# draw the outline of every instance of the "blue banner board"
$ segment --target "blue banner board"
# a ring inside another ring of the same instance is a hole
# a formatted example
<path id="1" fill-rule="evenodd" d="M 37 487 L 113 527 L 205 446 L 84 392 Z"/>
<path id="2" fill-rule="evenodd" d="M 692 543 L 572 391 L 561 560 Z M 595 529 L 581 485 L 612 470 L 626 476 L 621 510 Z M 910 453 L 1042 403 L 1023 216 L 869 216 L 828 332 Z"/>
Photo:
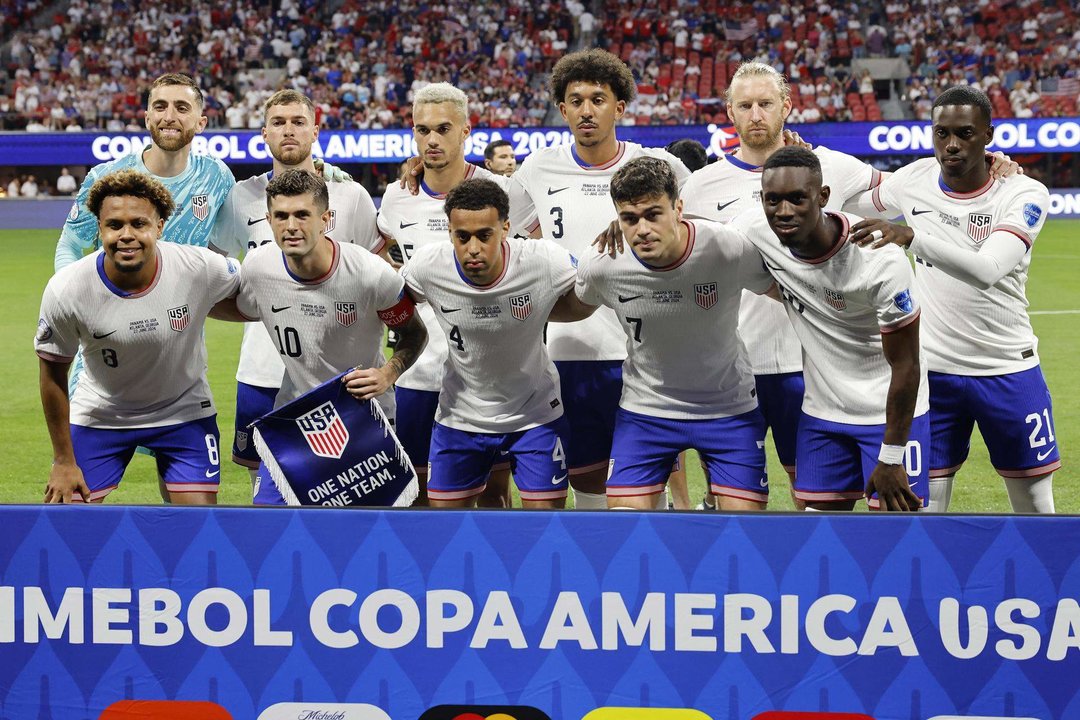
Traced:
<path id="1" fill-rule="evenodd" d="M 237 720 L 453 717 L 434 706 L 528 707 L 516 716 L 576 720 L 602 707 L 695 708 L 701 714 L 669 716 L 742 720 L 850 713 L 879 720 L 921 720 L 961 717 L 1067 720 L 1080 715 L 1080 519 L 1065 517 L 939 517 L 722 514 L 295 509 L 23 507 L 0 508 L 0 714 L 5 718 L 95 719 L 116 702 L 176 700 L 215 703 Z"/>
<path id="2" fill-rule="evenodd" d="M 125 155 L 149 142 L 149 134 L 78 132 L 42 133 L 0 132 L 0 157 L 5 165 L 93 165 Z M 811 143 L 861 157 L 880 155 L 931 155 L 932 147 L 929 123 L 922 122 L 843 123 L 797 124 L 788 126 Z M 417 154 L 410 129 L 321 132 L 314 154 L 334 163 L 395 163 Z M 996 136 L 992 147 L 1012 154 L 1073 152 L 1080 148 L 1080 118 L 1050 118 L 1042 119 L 1003 119 L 995 122 Z M 619 126 L 618 137 L 647 146 L 662 146 L 683 138 L 697 139 L 714 154 L 733 148 L 738 142 L 731 126 L 707 125 L 685 126 Z M 500 138 L 510 141 L 519 159 L 540 148 L 571 143 L 573 137 L 566 127 L 552 128 L 476 128 L 466 142 L 467 159 L 479 163 L 487 143 Z M 217 157 L 228 163 L 267 163 L 271 157 L 258 131 L 227 131 L 214 129 L 195 137 L 192 151 Z"/>

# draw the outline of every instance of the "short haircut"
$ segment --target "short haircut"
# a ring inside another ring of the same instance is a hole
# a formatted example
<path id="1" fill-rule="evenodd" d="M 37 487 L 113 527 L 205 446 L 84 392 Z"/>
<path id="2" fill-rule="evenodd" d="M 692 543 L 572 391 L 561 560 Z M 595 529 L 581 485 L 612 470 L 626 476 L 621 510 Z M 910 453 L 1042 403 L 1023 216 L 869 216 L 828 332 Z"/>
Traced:
<path id="1" fill-rule="evenodd" d="M 943 106 L 971 106 L 979 109 L 987 125 L 991 125 L 992 117 L 992 107 L 988 96 L 976 87 L 962 85 L 947 88 L 933 101 L 932 111 Z"/>
<path id="2" fill-rule="evenodd" d="M 822 171 L 820 161 L 813 152 L 805 148 L 790 146 L 786 146 L 774 152 L 766 161 L 763 167 L 763 173 L 774 168 L 789 167 L 797 167 L 808 168 L 818 182 L 822 182 Z"/>
<path id="3" fill-rule="evenodd" d="M 495 208 L 500 221 L 505 222 L 509 217 L 509 198 L 506 192 L 495 182 L 485 179 L 471 179 L 462 182 L 454 188 L 447 194 L 444 205 L 444 210 L 448 218 L 453 210 L 479 211 L 489 208 Z"/>
<path id="4" fill-rule="evenodd" d="M 708 156 L 705 148 L 699 141 L 692 139 L 682 139 L 670 143 L 665 149 L 670 153 L 680 159 L 692 173 L 708 164 Z"/>
<path id="5" fill-rule="evenodd" d="M 732 99 L 732 92 L 731 88 L 735 80 L 752 77 L 764 77 L 773 80 L 777 86 L 782 101 L 790 97 L 790 90 L 789 85 L 785 77 L 773 67 L 765 63 L 754 61 L 748 61 L 741 64 L 733 75 L 725 93 L 725 103 L 730 106 Z"/>
<path id="6" fill-rule="evenodd" d="M 100 219 L 101 208 L 106 198 L 124 196 L 146 199 L 154 206 L 161 218 L 167 220 L 171 215 L 175 206 L 172 196 L 160 181 L 148 174 L 132 169 L 126 169 L 107 174 L 95 181 L 88 192 L 86 203 L 89 210 Z"/>
<path id="7" fill-rule="evenodd" d="M 293 197 L 308 194 L 312 195 L 320 214 L 328 209 L 329 201 L 327 185 L 321 176 L 316 175 L 305 170 L 293 169 L 275 175 L 266 188 L 267 203 L 268 209 L 273 198 L 279 196 Z"/>
<path id="8" fill-rule="evenodd" d="M 269 98 L 265 102 L 263 106 L 264 118 L 264 122 L 268 118 L 271 107 L 282 105 L 303 104 L 310 112 L 314 118 L 315 112 L 315 106 L 311 99 L 304 94 L 294 89 L 283 89 L 277 91 Z"/>
<path id="9" fill-rule="evenodd" d="M 554 67 L 550 79 L 551 94 L 557 104 L 564 101 L 567 88 L 572 82 L 585 82 L 609 85 L 617 100 L 629 102 L 635 97 L 637 89 L 631 70 L 619 57 L 605 50 L 594 48 L 568 54 L 561 58 Z"/>
<path id="10" fill-rule="evenodd" d="M 615 204 L 632 202 L 639 199 L 663 195 L 667 196 L 673 205 L 677 202 L 679 195 L 678 181 L 670 164 L 665 160 L 653 157 L 644 156 L 633 159 L 627 163 L 614 174 L 610 182 L 610 194 Z"/>
<path id="11" fill-rule="evenodd" d="M 415 93 L 413 104 L 413 111 L 418 105 L 449 103 L 455 107 L 464 121 L 468 122 L 468 96 L 461 90 L 447 82 L 440 82 L 427 85 Z"/>
<path id="12" fill-rule="evenodd" d="M 512 143 L 509 141 L 504 139 L 501 139 L 490 142 L 485 149 L 484 154 L 485 159 L 489 161 L 493 159 L 497 149 L 501 147 L 512 147 Z"/>
<path id="13" fill-rule="evenodd" d="M 204 106 L 204 97 L 197 83 L 190 76 L 180 73 L 168 73 L 160 76 L 154 80 L 150 87 L 151 92 L 158 87 L 169 86 L 181 86 L 190 88 L 193 92 L 196 98 L 197 105 L 201 108 Z"/>

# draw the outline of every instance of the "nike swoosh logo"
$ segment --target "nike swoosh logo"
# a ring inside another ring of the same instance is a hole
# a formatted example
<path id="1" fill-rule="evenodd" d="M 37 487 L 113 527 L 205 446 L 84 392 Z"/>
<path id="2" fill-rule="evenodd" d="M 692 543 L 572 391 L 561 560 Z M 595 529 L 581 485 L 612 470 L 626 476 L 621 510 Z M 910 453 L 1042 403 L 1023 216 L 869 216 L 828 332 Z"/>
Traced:
<path id="1" fill-rule="evenodd" d="M 215 471 L 211 473 L 208 469 L 205 473 L 206 478 L 212 478 L 216 476 L 220 473 L 220 470 Z"/>
<path id="2" fill-rule="evenodd" d="M 451 313 L 459 311 L 462 308 L 447 308 L 440 305 L 440 310 L 444 313 Z"/>
<path id="3" fill-rule="evenodd" d="M 769 483 L 768 478 L 764 478 L 759 481 L 760 486 L 764 488 L 768 487 Z"/>
<path id="4" fill-rule="evenodd" d="M 548 187 L 547 192 L 548 196 L 553 195 L 563 191 L 569 188 L 568 186 L 556 189 Z"/>
<path id="5" fill-rule="evenodd" d="M 562 475 L 564 476 L 558 477 L 552 476 L 552 485 L 558 485 L 567 480 L 567 474 Z"/>
<path id="6" fill-rule="evenodd" d="M 411 227 L 419 223 L 418 222 L 406 223 L 402 221 L 398 224 L 400 225 L 400 229 L 405 229 L 409 227 Z"/>
<path id="7" fill-rule="evenodd" d="M 916 210 L 914 207 L 911 212 L 912 216 L 917 216 L 923 214 L 929 213 L 934 211 L 932 209 L 928 210 Z"/>
<path id="8" fill-rule="evenodd" d="M 266 219 L 265 217 L 261 217 L 261 218 L 252 219 L 248 219 L 247 221 L 247 225 L 252 226 Z"/>
<path id="9" fill-rule="evenodd" d="M 115 330 L 108 333 L 103 334 L 93 333 L 93 338 L 96 339 L 102 339 L 108 337 L 118 331 Z"/>
<path id="10" fill-rule="evenodd" d="M 618 299 L 620 303 L 625 303 L 641 297 L 643 296 L 639 294 L 639 295 L 630 296 L 626 296 L 618 295 Z"/>
<path id="11" fill-rule="evenodd" d="M 738 199 L 723 203 L 724 204 L 717 203 L 717 211 L 723 211 L 725 208 L 738 201 Z"/>
<path id="12" fill-rule="evenodd" d="M 272 306 L 272 309 L 271 307 L 273 313 L 277 313 L 285 310 L 290 308 L 292 306 L 288 306 L 278 307 Z"/>
<path id="13" fill-rule="evenodd" d="M 1056 448 L 1056 446 L 1051 446 L 1048 450 L 1042 453 L 1037 453 L 1037 460 L 1041 462 L 1047 458 Z"/>

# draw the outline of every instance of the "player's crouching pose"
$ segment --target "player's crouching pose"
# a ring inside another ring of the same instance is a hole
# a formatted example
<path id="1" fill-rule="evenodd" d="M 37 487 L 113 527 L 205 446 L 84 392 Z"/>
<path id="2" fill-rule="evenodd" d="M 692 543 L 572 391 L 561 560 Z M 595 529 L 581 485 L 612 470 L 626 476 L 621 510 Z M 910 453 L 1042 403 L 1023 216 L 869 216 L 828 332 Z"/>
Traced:
<path id="1" fill-rule="evenodd" d="M 577 281 L 576 295 L 584 304 L 609 306 L 617 313 L 625 338 L 628 357 L 623 366 L 623 390 L 617 413 L 607 491 L 609 507 L 655 508 L 678 452 L 691 448 L 697 449 L 710 473 L 710 489 L 725 510 L 764 510 L 768 497 L 764 449 L 765 427 L 754 393 L 754 381 L 743 345 L 737 334 L 740 292 L 745 288 L 763 294 L 773 285 L 755 249 L 738 230 L 717 223 L 683 220 L 676 175 L 666 160 L 644 157 L 631 160 L 613 175 L 610 188 L 622 232 L 633 252 L 615 256 L 595 255 L 582 262 Z"/>
<path id="2" fill-rule="evenodd" d="M 765 162 L 762 178 L 763 217 L 757 213 L 736 219 L 758 249 L 781 290 L 786 308 L 804 351 L 805 392 L 797 436 L 795 494 L 811 509 L 851 509 L 864 492 L 871 506 L 889 510 L 918 510 L 927 498 L 927 454 L 929 445 L 928 388 L 919 345 L 919 306 L 910 291 L 915 279 L 905 256 L 898 248 L 875 252 L 855 246 L 848 236 L 856 217 L 824 210 L 831 190 L 822 184 L 821 161 L 809 150 L 791 147 L 778 150 Z"/>
<path id="3" fill-rule="evenodd" d="M 563 508 L 568 491 L 567 431 L 557 373 L 543 342 L 543 327 L 548 320 L 570 320 L 588 316 L 592 310 L 572 302 L 576 262 L 569 252 L 550 241 L 509 238 L 509 199 L 505 191 L 490 180 L 475 179 L 462 182 L 448 193 L 445 204 L 451 242 L 421 246 L 402 270 L 408 292 L 418 301 L 428 302 L 450 348 L 432 436 L 428 476 L 428 497 L 432 507 L 471 507 L 483 491 L 492 465 L 507 454 L 524 508 Z"/>
<path id="4" fill-rule="evenodd" d="M 286 371 L 274 407 L 281 407 L 345 370 L 356 368 L 343 378 L 348 392 L 360 400 L 378 399 L 387 417 L 394 417 L 393 383 L 421 353 L 427 336 L 410 299 L 403 294 L 403 281 L 389 264 L 359 245 L 340 243 L 325 235 L 330 216 L 328 187 L 322 178 L 303 170 L 289 170 L 273 178 L 266 187 L 267 217 L 276 245 L 263 245 L 247 253 L 243 264 L 245 277 L 230 320 L 262 320 L 283 359 Z M 286 503 L 262 464 L 254 488 L 254 504 L 282 505 Z M 392 357 L 386 361 L 382 353 L 383 323 L 398 332 L 401 337 Z"/>
<path id="5" fill-rule="evenodd" d="M 207 358 L 202 336 L 204 321 L 216 303 L 235 294 L 240 286 L 239 264 L 203 248 L 158 241 L 175 205 L 163 183 L 134 169 L 103 175 L 88 192 L 87 207 L 97 217 L 102 249 L 61 269 L 48 283 L 43 297 L 35 348 L 40 358 L 40 393 L 55 457 L 45 493 L 45 502 L 99 501 L 116 488 L 138 445 L 153 449 L 171 502 L 181 504 L 214 504 L 220 475 L 216 412 L 205 373 Z M 87 368 L 69 403 L 67 372 L 81 344 Z"/>

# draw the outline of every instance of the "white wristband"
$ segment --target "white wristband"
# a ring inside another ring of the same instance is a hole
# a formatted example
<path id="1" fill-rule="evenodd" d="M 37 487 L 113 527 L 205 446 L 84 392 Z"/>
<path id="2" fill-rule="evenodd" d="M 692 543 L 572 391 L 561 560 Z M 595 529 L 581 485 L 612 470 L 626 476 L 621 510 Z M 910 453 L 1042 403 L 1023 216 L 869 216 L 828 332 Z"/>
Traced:
<path id="1" fill-rule="evenodd" d="M 906 445 L 889 445 L 882 442 L 878 457 L 878 461 L 887 465 L 902 465 L 906 450 Z"/>

